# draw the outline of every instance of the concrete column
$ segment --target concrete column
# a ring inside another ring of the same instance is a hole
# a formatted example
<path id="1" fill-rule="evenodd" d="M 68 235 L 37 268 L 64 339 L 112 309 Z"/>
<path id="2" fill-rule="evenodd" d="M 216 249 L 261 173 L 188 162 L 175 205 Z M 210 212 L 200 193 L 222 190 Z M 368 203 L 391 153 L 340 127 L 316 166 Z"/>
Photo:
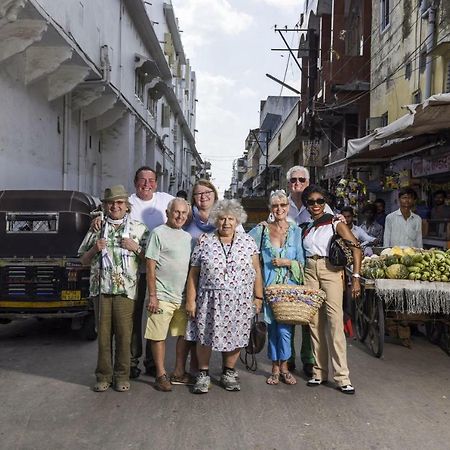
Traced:
<path id="1" fill-rule="evenodd" d="M 117 184 L 122 184 L 131 192 L 133 192 L 133 183 L 135 152 L 135 117 L 128 113 L 118 121 L 114 125 L 103 132 L 102 147 L 102 159 L 101 182 L 102 189 Z"/>

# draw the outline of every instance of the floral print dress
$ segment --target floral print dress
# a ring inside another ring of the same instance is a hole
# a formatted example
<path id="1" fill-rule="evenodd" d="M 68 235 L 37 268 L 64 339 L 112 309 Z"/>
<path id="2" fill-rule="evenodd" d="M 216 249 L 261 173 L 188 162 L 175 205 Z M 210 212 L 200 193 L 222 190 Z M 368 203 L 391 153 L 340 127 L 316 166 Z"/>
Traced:
<path id="1" fill-rule="evenodd" d="M 189 321 L 186 333 L 186 340 L 195 341 L 210 347 L 215 351 L 228 352 L 248 345 L 252 316 L 253 291 L 255 279 L 255 272 L 251 257 L 259 252 L 254 240 L 245 233 L 236 233 L 232 244 L 221 244 L 216 233 L 212 233 L 201 237 L 191 256 L 191 265 L 200 268 L 200 274 L 197 288 L 196 311 L 195 319 Z"/>

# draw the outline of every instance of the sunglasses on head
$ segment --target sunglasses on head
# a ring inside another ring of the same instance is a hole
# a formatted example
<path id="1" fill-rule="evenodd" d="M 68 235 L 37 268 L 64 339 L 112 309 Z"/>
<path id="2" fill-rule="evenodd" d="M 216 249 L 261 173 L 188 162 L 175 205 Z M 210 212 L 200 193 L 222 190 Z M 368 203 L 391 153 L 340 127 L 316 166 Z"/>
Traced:
<path id="1" fill-rule="evenodd" d="M 305 183 L 307 181 L 306 178 L 302 177 L 294 177 L 290 178 L 290 184 L 295 184 L 297 181 L 301 183 Z"/>
<path id="2" fill-rule="evenodd" d="M 316 204 L 320 205 L 324 205 L 325 203 L 325 199 L 323 198 L 320 198 L 316 199 L 309 199 L 307 200 L 307 204 L 308 206 L 312 206 Z"/>

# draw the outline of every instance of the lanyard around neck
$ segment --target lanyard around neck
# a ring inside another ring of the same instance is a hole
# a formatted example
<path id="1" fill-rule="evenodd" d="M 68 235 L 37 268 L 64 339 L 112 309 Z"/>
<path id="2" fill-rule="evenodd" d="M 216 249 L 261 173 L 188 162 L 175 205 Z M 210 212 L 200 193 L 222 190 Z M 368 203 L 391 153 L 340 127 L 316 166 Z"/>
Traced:
<path id="1" fill-rule="evenodd" d="M 221 240 L 220 236 L 218 233 L 218 238 L 220 243 L 225 257 L 226 263 L 228 262 L 228 258 L 231 253 L 234 242 L 235 235 L 234 233 L 231 242 L 230 248 L 226 251 L 225 247 Z"/>

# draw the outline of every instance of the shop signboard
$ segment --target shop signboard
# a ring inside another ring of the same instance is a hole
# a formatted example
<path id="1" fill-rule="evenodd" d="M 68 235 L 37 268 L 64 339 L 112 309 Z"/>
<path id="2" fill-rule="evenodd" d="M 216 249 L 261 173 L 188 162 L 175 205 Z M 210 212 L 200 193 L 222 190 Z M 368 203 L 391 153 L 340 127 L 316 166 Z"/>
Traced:
<path id="1" fill-rule="evenodd" d="M 448 172 L 450 171 L 450 153 L 448 153 L 443 155 L 434 157 L 416 158 L 413 159 L 411 164 L 412 176 L 415 177 L 421 177 Z"/>

